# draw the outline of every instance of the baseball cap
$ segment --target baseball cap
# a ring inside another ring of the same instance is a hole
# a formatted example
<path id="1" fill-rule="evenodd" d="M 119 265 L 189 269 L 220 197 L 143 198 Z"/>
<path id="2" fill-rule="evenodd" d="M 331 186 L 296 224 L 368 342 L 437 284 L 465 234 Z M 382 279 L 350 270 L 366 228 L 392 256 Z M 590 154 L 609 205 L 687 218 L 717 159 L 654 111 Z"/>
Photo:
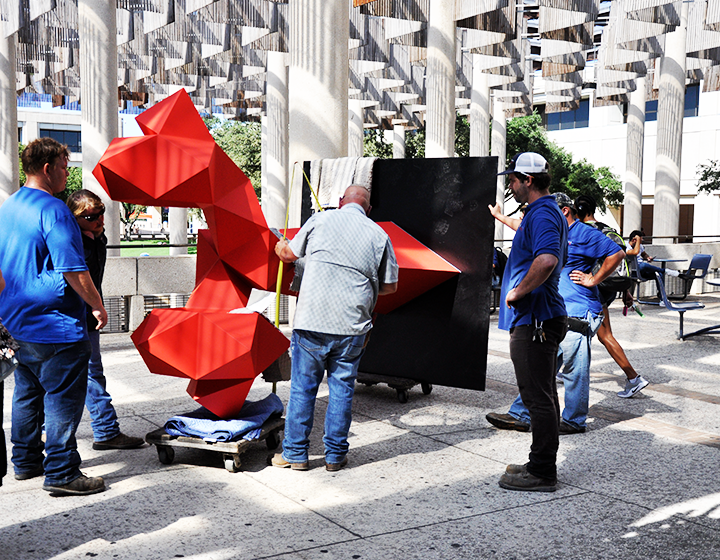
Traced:
<path id="1" fill-rule="evenodd" d="M 560 209 L 567 207 L 571 208 L 575 212 L 577 211 L 575 206 L 571 198 L 567 194 L 560 192 L 552 193 L 552 195 L 555 199 Z"/>
<path id="2" fill-rule="evenodd" d="M 549 173 L 549 167 L 547 162 L 544 157 L 536 153 L 530 152 L 526 152 L 518 154 L 512 158 L 511 162 L 507 170 L 497 174 L 500 175 L 505 175 L 513 173 L 520 173 L 528 175 L 547 173 Z"/>

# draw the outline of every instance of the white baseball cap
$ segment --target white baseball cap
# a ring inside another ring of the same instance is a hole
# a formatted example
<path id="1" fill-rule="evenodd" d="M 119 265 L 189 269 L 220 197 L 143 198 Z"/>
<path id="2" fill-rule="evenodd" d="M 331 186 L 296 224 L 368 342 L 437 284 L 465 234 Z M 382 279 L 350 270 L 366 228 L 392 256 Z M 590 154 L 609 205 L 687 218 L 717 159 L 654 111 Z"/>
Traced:
<path id="1" fill-rule="evenodd" d="M 505 175 L 513 173 L 520 173 L 528 175 L 547 173 L 549 173 L 549 167 L 547 162 L 544 157 L 536 153 L 530 152 L 524 152 L 514 156 L 507 170 L 497 174 L 500 175 Z"/>

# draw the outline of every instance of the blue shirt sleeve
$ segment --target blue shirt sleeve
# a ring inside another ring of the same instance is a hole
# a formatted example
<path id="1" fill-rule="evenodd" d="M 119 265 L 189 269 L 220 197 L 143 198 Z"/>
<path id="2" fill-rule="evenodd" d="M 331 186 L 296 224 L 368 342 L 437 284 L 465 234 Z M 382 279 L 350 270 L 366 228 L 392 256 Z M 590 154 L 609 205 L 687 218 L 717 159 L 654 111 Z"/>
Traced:
<path id="1" fill-rule="evenodd" d="M 58 272 L 75 272 L 88 270 L 85 260 L 81 232 L 76 220 L 68 210 L 67 214 L 56 216 L 56 220 L 52 227 L 48 230 L 45 238 L 53 269 Z"/>
<path id="2" fill-rule="evenodd" d="M 538 213 L 532 223 L 533 230 L 531 234 L 533 258 L 537 258 L 540 254 L 549 254 L 555 256 L 560 262 L 563 254 L 561 243 L 562 239 L 560 233 L 557 220 L 553 220 L 547 213 Z"/>

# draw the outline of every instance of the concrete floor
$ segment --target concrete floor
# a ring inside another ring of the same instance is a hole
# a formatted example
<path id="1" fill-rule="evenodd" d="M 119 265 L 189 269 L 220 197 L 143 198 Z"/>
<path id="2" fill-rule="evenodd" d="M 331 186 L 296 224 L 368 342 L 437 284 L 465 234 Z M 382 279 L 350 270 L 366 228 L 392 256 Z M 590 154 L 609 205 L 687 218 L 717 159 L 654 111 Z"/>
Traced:
<path id="1" fill-rule="evenodd" d="M 19 482 L 7 476 L 0 491 L 0 558 L 11 560 L 109 558 L 148 560 L 183 557 L 198 560 L 253 559 L 546 559 L 718 559 L 720 548 L 720 338 L 715 334 L 678 342 L 678 314 L 661 308 L 644 306 L 645 318 L 632 314 L 624 319 L 618 306 L 610 311 L 614 328 L 631 361 L 652 384 L 638 396 L 624 401 L 615 395 L 625 382 L 620 370 L 596 341 L 591 372 L 591 419 L 587 433 L 561 437 L 558 492 L 551 494 L 520 493 L 500 489 L 497 482 L 506 464 L 526 462 L 531 435 L 494 429 L 483 417 L 490 411 L 505 412 L 516 392 L 507 336 L 491 322 L 486 392 L 477 392 L 436 386 L 428 397 L 415 387 L 407 404 L 399 404 L 394 391 L 385 386 L 357 386 L 348 468 L 333 474 L 323 468 L 321 429 L 328 388 L 321 387 L 311 448 L 311 471 L 301 472 L 266 467 L 267 448 L 259 443 L 243 455 L 243 472 L 227 473 L 218 454 L 180 449 L 172 466 L 160 464 L 154 447 L 123 451 L 94 451 L 87 413 L 77 434 L 85 473 L 105 477 L 109 490 L 93 496 L 53 498 L 41 489 L 42 478 Z M 127 335 L 101 336 L 109 387 L 125 433 L 141 436 L 163 425 L 171 415 L 196 408 L 180 379 L 149 374 Z M 720 322 L 720 296 L 704 295 L 706 309 L 686 314 L 686 331 Z M 6 383 L 4 428 L 9 439 L 12 381 Z M 250 400 L 266 396 L 271 387 L 259 379 L 251 390 Z M 290 384 L 280 383 L 277 392 L 286 403 Z"/>

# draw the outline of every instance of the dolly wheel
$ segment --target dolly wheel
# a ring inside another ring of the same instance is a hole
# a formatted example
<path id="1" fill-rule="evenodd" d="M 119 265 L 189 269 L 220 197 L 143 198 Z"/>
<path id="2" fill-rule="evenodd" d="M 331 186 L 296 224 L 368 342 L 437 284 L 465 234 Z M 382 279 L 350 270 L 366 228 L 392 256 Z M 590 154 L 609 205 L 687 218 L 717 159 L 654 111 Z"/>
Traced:
<path id="1" fill-rule="evenodd" d="M 408 394 L 407 390 L 403 390 L 399 389 L 397 391 L 397 398 L 399 402 L 403 404 L 408 402 Z"/>
<path id="2" fill-rule="evenodd" d="M 433 388 L 432 384 L 424 382 L 421 383 L 421 388 L 424 395 L 428 395 L 432 393 Z"/>
<path id="3" fill-rule="evenodd" d="M 272 450 L 276 449 L 279 445 L 280 441 L 279 440 L 279 435 L 277 431 L 274 431 L 267 435 L 266 441 L 266 445 L 268 450 Z"/>
<path id="4" fill-rule="evenodd" d="M 241 463 L 239 455 L 224 455 L 223 460 L 224 458 L 224 465 L 227 471 L 232 472 L 230 473 L 235 473 L 241 470 Z"/>
<path id="5" fill-rule="evenodd" d="M 173 463 L 175 454 L 174 450 L 170 447 L 166 446 L 157 446 L 158 460 L 163 464 L 169 465 Z"/>

